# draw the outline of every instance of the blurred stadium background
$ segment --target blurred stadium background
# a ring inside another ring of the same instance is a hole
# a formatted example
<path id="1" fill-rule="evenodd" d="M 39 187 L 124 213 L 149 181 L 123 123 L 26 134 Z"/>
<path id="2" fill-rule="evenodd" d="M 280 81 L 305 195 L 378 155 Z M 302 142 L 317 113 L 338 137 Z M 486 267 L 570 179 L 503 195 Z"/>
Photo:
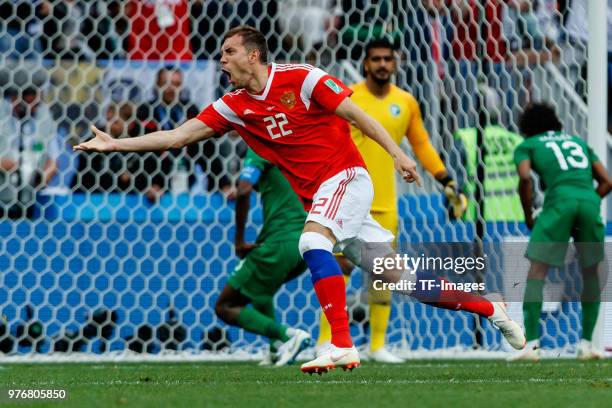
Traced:
<path id="1" fill-rule="evenodd" d="M 517 139 L 517 116 L 529 100 L 547 100 L 554 104 L 568 132 L 588 137 L 587 70 L 588 21 L 586 0 L 238 0 L 217 1 L 157 0 L 97 1 L 93 0 L 1 0 L 0 5 L 0 213 L 0 353 L 3 359 L 54 360 L 62 353 L 70 353 L 68 358 L 181 359 L 250 358 L 267 345 L 263 339 L 223 325 L 214 315 L 214 301 L 237 260 L 233 252 L 233 204 L 229 194 L 239 172 L 246 145 L 234 134 L 177 152 L 102 156 L 74 154 L 70 146 L 89 137 L 88 125 L 94 123 L 111 131 L 114 137 L 130 137 L 148 131 L 173 127 L 196 113 L 228 89 L 217 66 L 221 37 L 226 30 L 241 23 L 255 26 L 267 34 L 272 60 L 316 64 L 350 84 L 361 80 L 362 47 L 369 39 L 386 36 L 397 45 L 399 68 L 396 83 L 417 97 L 434 146 L 469 195 L 473 206 L 463 220 L 449 220 L 442 194 L 431 177 L 419 191 L 402 184 L 400 202 L 400 244 L 419 242 L 524 242 L 528 232 L 523 223 L 511 154 Z M 438 310 L 397 297 L 389 331 L 389 346 L 404 356 L 445 356 L 502 355 L 506 348 L 495 331 L 472 316 Z M 552 299 L 542 316 L 544 331 L 543 346 L 557 353 L 570 353 L 579 338 L 580 305 L 563 301 L 563 288 L 558 299 Z M 317 334 L 319 306 L 307 275 L 283 288 L 276 301 L 281 320 Z M 367 302 L 363 302 L 359 274 L 353 275 L 349 290 L 353 336 L 363 344 L 367 331 Z M 504 290 L 503 262 L 514 262 L 526 271 L 519 252 L 505 258 L 501 251 L 493 251 L 485 278 L 491 287 Z M 612 72 L 610 48 L 612 1 L 607 0 L 608 89 Z M 252 215 L 247 238 L 254 239 L 262 216 L 258 209 Z M 612 330 L 612 311 L 599 330 Z M 609 102 L 607 127 L 612 128 Z M 601 32 L 601 46 L 605 47 L 607 37 Z"/>

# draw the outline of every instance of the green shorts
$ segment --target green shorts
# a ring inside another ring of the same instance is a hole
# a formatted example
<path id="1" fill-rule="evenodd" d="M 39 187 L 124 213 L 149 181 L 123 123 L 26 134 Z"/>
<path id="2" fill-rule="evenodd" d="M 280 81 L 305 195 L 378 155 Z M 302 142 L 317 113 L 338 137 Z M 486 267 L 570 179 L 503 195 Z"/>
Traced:
<path id="1" fill-rule="evenodd" d="M 271 299 L 282 285 L 284 283 L 298 276 L 308 269 L 299 252 L 297 239 L 280 242 L 265 242 L 250 252 L 236 267 L 230 276 L 228 281 L 229 285 L 251 299 L 255 303 L 263 303 Z"/>
<path id="2" fill-rule="evenodd" d="M 603 260 L 604 256 L 604 250 L 603 246 L 605 231 L 601 216 L 599 203 L 592 201 L 578 200 L 559 200 L 545 206 L 541 213 L 537 218 L 529 243 L 526 254 L 528 259 L 559 267 L 564 266 L 569 239 L 573 237 L 582 267 L 589 267 Z"/>

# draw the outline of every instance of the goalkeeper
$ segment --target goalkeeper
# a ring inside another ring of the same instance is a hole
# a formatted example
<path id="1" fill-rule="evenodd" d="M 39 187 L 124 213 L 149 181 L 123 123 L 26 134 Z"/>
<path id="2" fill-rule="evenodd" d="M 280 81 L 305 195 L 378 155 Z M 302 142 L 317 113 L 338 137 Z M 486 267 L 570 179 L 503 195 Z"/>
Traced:
<path id="1" fill-rule="evenodd" d="M 539 322 L 542 305 L 544 281 L 549 267 L 563 267 L 569 239 L 573 237 L 579 257 L 583 278 L 581 299 L 582 313 L 582 337 L 578 347 L 578 359 L 592 359 L 600 356 L 591 343 L 593 331 L 599 313 L 600 287 L 598 276 L 598 265 L 603 259 L 604 226 L 600 213 L 601 199 L 612 190 L 612 183 L 605 168 L 593 151 L 581 138 L 562 132 L 562 126 L 553 109 L 546 104 L 531 104 L 523 112 L 519 124 L 521 132 L 526 138 L 515 150 L 514 159 L 519 175 L 519 192 L 527 226 L 532 231 L 526 254 L 531 263 L 526 285 L 523 309 L 527 343 L 526 350 L 512 359 L 519 360 L 539 360 Z M 535 220 L 532 209 L 533 197 L 532 169 L 538 175 L 545 188 L 545 201 L 540 215 Z M 593 180 L 597 181 L 597 189 L 593 187 Z"/>
<path id="2" fill-rule="evenodd" d="M 365 81 L 350 86 L 354 92 L 351 99 L 381 124 L 399 145 L 406 136 L 419 161 L 441 184 L 451 207 L 450 218 L 460 218 L 467 208 L 467 198 L 459 189 L 458 185 L 448 174 L 442 161 L 432 145 L 424 125 L 418 103 L 412 95 L 391 83 L 392 77 L 396 70 L 396 63 L 393 46 L 387 39 L 376 39 L 366 45 L 364 63 Z M 374 192 L 371 214 L 383 227 L 397 236 L 398 230 L 398 214 L 394 164 L 392 159 L 380 145 L 362 133 L 359 129 L 352 127 L 351 131 L 352 137 L 366 164 L 373 182 Z M 370 286 L 368 295 L 370 319 L 370 356 L 372 360 L 389 363 L 401 363 L 403 360 L 391 354 L 385 347 L 385 338 L 391 307 L 391 293 L 387 291 L 375 290 Z M 321 313 L 321 326 L 317 346 L 317 350 L 324 350 L 331 337 L 330 328 L 325 316 Z M 338 257 L 346 279 L 354 267 L 345 257 Z"/>
<path id="3" fill-rule="evenodd" d="M 245 160 L 243 169 L 239 178 L 236 202 L 236 216 L 235 249 L 238 256 L 242 259 L 233 272 L 218 298 L 215 308 L 216 315 L 227 323 L 266 337 L 270 338 L 270 352 L 261 364 L 281 366 L 292 363 L 300 352 L 311 344 L 310 335 L 302 330 L 289 328 L 276 321 L 273 298 L 282 284 L 298 276 L 305 271 L 307 267 L 298 250 L 298 243 L 307 214 L 297 196 L 293 191 L 288 182 L 278 169 L 257 155 L 249 147 Z M 244 233 L 250 205 L 250 194 L 255 187 L 261 195 L 263 207 L 263 225 L 255 243 L 245 243 Z"/>

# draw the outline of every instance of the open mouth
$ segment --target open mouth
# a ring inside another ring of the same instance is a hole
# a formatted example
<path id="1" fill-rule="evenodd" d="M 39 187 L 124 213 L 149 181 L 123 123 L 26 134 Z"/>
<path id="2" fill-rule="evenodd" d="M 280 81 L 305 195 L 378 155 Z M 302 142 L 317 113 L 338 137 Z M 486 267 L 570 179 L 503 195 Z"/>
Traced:
<path id="1" fill-rule="evenodd" d="M 228 70 L 224 69 L 221 69 L 222 72 L 227 78 L 230 83 L 234 83 L 232 81 L 231 74 Z"/>

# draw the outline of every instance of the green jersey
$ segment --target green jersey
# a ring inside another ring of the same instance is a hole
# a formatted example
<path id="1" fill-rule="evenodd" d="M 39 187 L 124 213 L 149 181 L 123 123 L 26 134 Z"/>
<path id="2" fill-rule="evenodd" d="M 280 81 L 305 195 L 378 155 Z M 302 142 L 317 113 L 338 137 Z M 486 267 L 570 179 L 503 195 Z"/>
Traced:
<path id="1" fill-rule="evenodd" d="M 297 196 L 280 170 L 264 159 L 259 156 L 249 148 L 246 155 L 244 165 L 240 178 L 252 183 L 261 195 L 263 210 L 263 227 L 257 238 L 258 243 L 265 241 L 269 242 L 282 241 L 297 239 L 302 232 L 307 214 Z"/>
<path id="2" fill-rule="evenodd" d="M 596 192 L 593 184 L 592 165 L 599 160 L 595 154 L 585 141 L 578 137 L 561 132 L 548 132 L 543 134 L 527 138 L 516 148 L 514 155 L 514 161 L 516 165 L 525 160 L 530 160 L 532 168 L 539 176 L 545 192 L 545 204 L 549 204 L 557 200 L 586 200 L 599 202 L 600 198 Z"/>

